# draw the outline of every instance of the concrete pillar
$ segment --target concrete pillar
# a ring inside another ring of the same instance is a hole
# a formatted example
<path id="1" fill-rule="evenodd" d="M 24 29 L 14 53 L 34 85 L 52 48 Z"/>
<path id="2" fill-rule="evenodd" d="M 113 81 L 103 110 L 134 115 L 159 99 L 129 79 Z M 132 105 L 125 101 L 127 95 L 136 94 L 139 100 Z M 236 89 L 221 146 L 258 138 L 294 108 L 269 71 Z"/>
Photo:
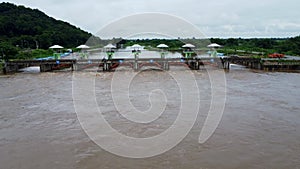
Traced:
<path id="1" fill-rule="evenodd" d="M 164 61 L 163 64 L 163 69 L 165 70 L 169 70 L 169 65 L 168 61 Z"/>
<path id="2" fill-rule="evenodd" d="M 78 67 L 76 63 L 73 63 L 71 68 L 73 72 L 74 71 L 77 71 L 78 69 Z"/>
<path id="3" fill-rule="evenodd" d="M 224 61 L 220 60 L 222 61 L 223 69 L 228 69 L 227 66 L 227 61 Z"/>
<path id="4" fill-rule="evenodd" d="M 40 67 L 40 72 L 45 72 L 45 65 L 41 64 Z"/>
<path id="5" fill-rule="evenodd" d="M 104 62 L 103 65 L 103 71 L 107 71 L 107 66 L 108 68 L 107 62 Z"/>
<path id="6" fill-rule="evenodd" d="M 3 74 L 7 74 L 9 72 L 9 68 L 5 62 L 3 69 Z"/>
<path id="7" fill-rule="evenodd" d="M 17 64 L 15 64 L 14 67 L 14 72 L 18 72 L 19 68 Z"/>
<path id="8" fill-rule="evenodd" d="M 135 71 L 138 71 L 139 69 L 139 62 L 138 64 L 137 59 L 134 63 L 133 67 Z"/>
<path id="9" fill-rule="evenodd" d="M 104 62 L 103 65 L 103 71 L 110 71 L 112 66 L 112 62 Z"/>
<path id="10" fill-rule="evenodd" d="M 166 70 L 170 70 L 170 64 L 167 60 L 166 63 Z"/>
<path id="11" fill-rule="evenodd" d="M 262 66 L 261 63 L 257 63 L 257 69 L 262 70 Z"/>
<path id="12" fill-rule="evenodd" d="M 199 66 L 200 68 L 199 63 L 199 62 L 200 61 L 196 60 L 195 65 L 195 69 L 198 70 L 199 70 Z"/>
<path id="13" fill-rule="evenodd" d="M 52 70 L 52 66 L 48 64 L 41 64 L 40 67 L 40 72 L 44 72 L 51 71 Z"/>

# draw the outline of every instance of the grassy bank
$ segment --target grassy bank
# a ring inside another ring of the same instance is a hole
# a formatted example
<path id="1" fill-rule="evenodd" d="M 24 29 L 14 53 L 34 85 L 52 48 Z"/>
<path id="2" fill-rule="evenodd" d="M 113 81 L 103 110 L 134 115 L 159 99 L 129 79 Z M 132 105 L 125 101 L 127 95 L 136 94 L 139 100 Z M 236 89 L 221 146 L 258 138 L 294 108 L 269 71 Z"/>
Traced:
<path id="1" fill-rule="evenodd" d="M 36 49 L 34 50 L 27 50 L 19 51 L 17 55 L 16 54 L 15 59 L 19 60 L 28 59 L 42 58 L 51 56 L 53 55 L 53 51 L 52 50 Z"/>

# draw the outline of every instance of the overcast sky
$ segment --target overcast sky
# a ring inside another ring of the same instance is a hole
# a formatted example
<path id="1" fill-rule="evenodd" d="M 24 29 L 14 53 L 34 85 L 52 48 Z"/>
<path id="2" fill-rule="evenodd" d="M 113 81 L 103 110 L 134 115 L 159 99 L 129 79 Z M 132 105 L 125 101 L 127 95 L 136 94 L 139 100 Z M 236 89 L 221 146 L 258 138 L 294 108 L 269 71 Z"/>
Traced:
<path id="1" fill-rule="evenodd" d="M 123 17 L 135 14 L 147 12 L 156 12 L 169 14 L 178 16 L 197 26 L 207 37 L 291 37 L 300 35 L 300 0 L 208 0 L 207 1 L 201 0 L 9 0 L 9 2 L 33 8 L 36 8 L 44 12 L 48 15 L 60 20 L 66 21 L 91 33 L 96 34 L 101 28 L 110 23 Z"/>

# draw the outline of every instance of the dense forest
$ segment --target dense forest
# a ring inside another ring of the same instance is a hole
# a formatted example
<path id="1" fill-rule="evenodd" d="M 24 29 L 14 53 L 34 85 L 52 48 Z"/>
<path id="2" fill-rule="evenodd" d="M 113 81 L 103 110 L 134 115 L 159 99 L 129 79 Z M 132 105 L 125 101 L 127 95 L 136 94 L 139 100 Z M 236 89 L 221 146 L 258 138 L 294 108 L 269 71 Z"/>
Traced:
<path id="1" fill-rule="evenodd" d="M 21 6 L 17 6 L 13 4 L 9 3 L 0 3 L 0 49 L 1 55 L 15 56 L 21 51 L 25 49 L 47 49 L 54 44 L 58 44 L 63 46 L 69 48 L 83 44 L 89 39 L 92 35 L 76 27 L 69 24 L 69 23 L 57 20 L 48 16 L 42 12 L 36 9 L 32 9 Z"/>

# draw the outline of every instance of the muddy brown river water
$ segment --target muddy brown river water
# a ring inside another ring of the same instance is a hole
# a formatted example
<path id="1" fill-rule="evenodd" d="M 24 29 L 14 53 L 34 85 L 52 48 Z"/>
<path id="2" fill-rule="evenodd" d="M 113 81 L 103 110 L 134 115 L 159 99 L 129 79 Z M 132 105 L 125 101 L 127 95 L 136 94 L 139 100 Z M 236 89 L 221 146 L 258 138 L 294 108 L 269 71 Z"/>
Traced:
<path id="1" fill-rule="evenodd" d="M 206 71 L 202 70 L 193 72 L 197 82 L 201 96 L 201 104 L 198 117 L 194 126 L 190 132 L 181 143 L 169 151 L 160 155 L 143 159 L 134 159 L 117 156 L 102 149 L 92 141 L 82 129 L 74 109 L 72 93 L 72 72 L 32 73 L 22 73 L 6 76 L 0 76 L 0 169 L 36 169 L 40 168 L 71 169 L 120 169 L 201 169 L 230 169 L 235 168 L 248 169 L 256 168 L 260 169 L 267 168 L 300 168 L 300 73 L 293 73 L 252 71 L 244 68 L 238 68 L 226 73 L 227 93 L 225 108 L 222 120 L 211 138 L 203 144 L 198 144 L 198 138 L 209 108 L 211 96 L 209 78 Z M 113 72 L 107 73 L 79 72 L 80 76 L 95 79 L 95 85 L 97 102 L 104 116 L 113 127 L 122 133 L 134 137 L 146 137 L 158 134 L 170 127 L 178 114 L 180 103 L 180 93 L 174 80 L 166 72 L 150 70 L 141 72 L 134 79 L 130 87 L 130 100 L 137 109 L 144 111 L 150 107 L 148 99 L 149 91 L 160 89 L 164 92 L 168 102 L 165 112 L 152 123 L 142 125 L 129 123 L 117 113 L 111 100 L 110 88 Z M 170 70 L 176 72 L 181 70 Z"/>

